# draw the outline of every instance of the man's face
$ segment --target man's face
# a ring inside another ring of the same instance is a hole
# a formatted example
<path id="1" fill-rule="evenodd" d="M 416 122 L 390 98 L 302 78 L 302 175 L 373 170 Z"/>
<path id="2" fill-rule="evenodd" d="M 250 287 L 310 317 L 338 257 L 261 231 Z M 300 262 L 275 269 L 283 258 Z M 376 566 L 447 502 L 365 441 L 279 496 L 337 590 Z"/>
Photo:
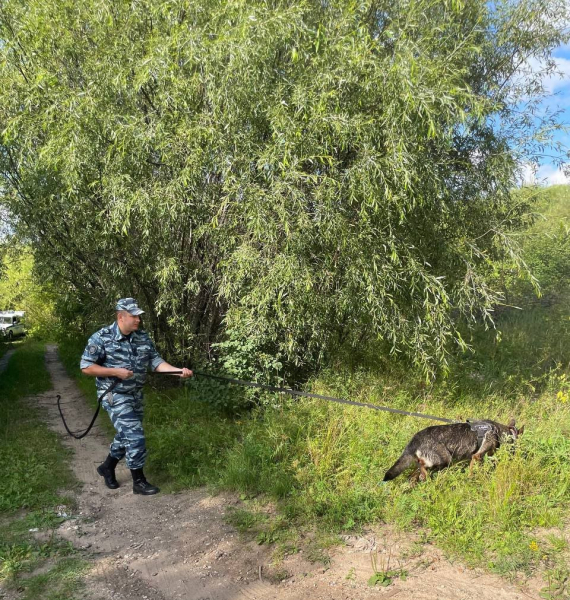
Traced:
<path id="1" fill-rule="evenodd" d="M 127 335 L 134 331 L 138 329 L 141 322 L 141 317 L 132 315 L 126 311 L 118 311 L 118 324 L 121 331 L 124 335 Z"/>

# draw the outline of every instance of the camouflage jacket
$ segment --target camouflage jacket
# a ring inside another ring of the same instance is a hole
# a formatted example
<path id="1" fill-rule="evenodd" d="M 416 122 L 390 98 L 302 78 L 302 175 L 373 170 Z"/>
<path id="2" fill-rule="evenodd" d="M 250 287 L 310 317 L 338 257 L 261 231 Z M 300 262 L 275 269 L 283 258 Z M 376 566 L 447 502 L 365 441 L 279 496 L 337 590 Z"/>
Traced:
<path id="1" fill-rule="evenodd" d="M 148 369 L 155 370 L 164 361 L 159 355 L 147 333 L 143 331 L 134 331 L 128 336 L 123 335 L 116 322 L 109 326 L 102 328 L 91 336 L 81 358 L 80 368 L 83 369 L 95 364 L 105 367 L 114 368 L 125 368 L 133 371 L 134 375 L 129 379 L 120 381 L 114 389 L 114 393 L 130 394 L 140 392 L 145 382 Z M 103 392 L 116 380 L 112 378 L 106 378 L 96 377 L 96 384 L 98 392 Z"/>

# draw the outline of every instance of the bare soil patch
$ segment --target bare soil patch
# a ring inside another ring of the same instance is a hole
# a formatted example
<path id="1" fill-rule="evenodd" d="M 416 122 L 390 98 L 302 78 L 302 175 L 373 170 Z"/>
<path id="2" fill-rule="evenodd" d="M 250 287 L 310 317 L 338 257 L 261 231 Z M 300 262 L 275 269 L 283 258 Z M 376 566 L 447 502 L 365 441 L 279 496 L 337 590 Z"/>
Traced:
<path id="1" fill-rule="evenodd" d="M 313 600 L 387 598 L 427 600 L 521 600 L 538 597 L 539 581 L 528 582 L 524 590 L 498 577 L 449 562 L 440 551 L 428 544 L 418 545 L 413 535 L 399 533 L 388 527 L 378 527 L 360 536 L 344 536 L 345 544 L 330 551 L 330 564 L 311 563 L 302 551 L 274 564 L 271 547 L 244 540 L 224 519 L 225 512 L 241 504 L 235 496 L 228 494 L 212 497 L 203 489 L 145 497 L 133 495 L 129 471 L 121 464 L 116 471 L 121 488 L 108 491 L 95 468 L 106 456 L 109 441 L 107 433 L 96 427 L 80 442 L 66 437 L 64 442 L 74 450 L 72 468 L 82 485 L 77 494 L 78 510 L 58 529 L 58 534 L 86 552 L 94 566 L 86 577 L 88 597 L 93 600 L 224 600 L 241 599 L 262 600 L 276 598 L 287 600 L 309 598 Z M 56 393 L 65 398 L 65 417 L 78 428 L 89 423 L 92 412 L 86 401 L 59 361 L 56 346 L 48 346 L 46 360 L 55 390 L 30 400 L 46 408 L 50 427 L 64 435 L 55 400 Z M 377 557 L 377 565 L 385 564 L 390 555 L 390 568 L 407 570 L 406 581 L 397 578 L 387 587 L 370 587 L 366 584 L 373 573 L 371 555 Z M 98 419 L 108 418 L 104 412 Z"/>

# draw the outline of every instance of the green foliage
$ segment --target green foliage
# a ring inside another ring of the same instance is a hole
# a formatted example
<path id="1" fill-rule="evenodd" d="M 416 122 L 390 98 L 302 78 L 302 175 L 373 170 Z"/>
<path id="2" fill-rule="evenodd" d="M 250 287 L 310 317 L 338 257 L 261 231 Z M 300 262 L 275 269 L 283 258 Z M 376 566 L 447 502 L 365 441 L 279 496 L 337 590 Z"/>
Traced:
<path id="1" fill-rule="evenodd" d="M 150 328 L 163 349 L 183 355 L 210 352 L 212 342 L 253 342 L 253 362 L 262 366 L 264 352 L 287 366 L 311 368 L 342 343 L 356 348 L 369 339 L 383 341 L 383 351 L 404 354 L 431 375 L 445 360 L 450 347 L 461 341 L 454 326 L 458 315 L 486 315 L 501 293 L 489 286 L 490 260 L 518 254 L 509 233 L 518 227 L 526 208 L 510 192 L 519 160 L 541 152 L 557 122 L 546 118 L 542 132 L 534 129 L 533 109 L 544 93 L 539 74 L 523 81 L 515 76 L 522 60 L 544 59 L 562 41 L 568 6 L 563 0 L 435 1 L 296 2 L 136 1 L 5 0 L 0 15 L 0 162 L 2 211 L 8 211 L 18 235 L 32 244 L 37 268 L 58 293 L 61 305 L 83 326 L 85 319 L 106 320 L 116 298 L 135 294 L 144 305 Z"/>
<path id="2" fill-rule="evenodd" d="M 146 391 L 145 428 L 148 445 L 152 450 L 152 460 L 149 465 L 149 470 L 153 475 L 154 479 L 174 490 L 190 486 L 211 483 L 211 474 L 223 468 L 225 450 L 232 445 L 240 434 L 238 423 L 229 419 L 213 407 L 198 394 L 189 393 L 186 388 L 181 391 L 157 392 L 150 389 Z M 154 472 L 153 465 L 160 465 Z"/>
<path id="3" fill-rule="evenodd" d="M 540 597 L 546 600 L 563 600 L 568 597 L 570 578 L 570 571 L 567 566 L 560 566 L 556 568 L 549 570 L 546 574 L 548 585 L 543 588 L 540 593 Z"/>
<path id="4" fill-rule="evenodd" d="M 29 539 L 30 536 L 21 535 L 16 537 L 12 536 L 10 530 L 3 527 L 1 532 L 18 541 L 0 541 L 0 582 L 7 581 L 9 585 L 22 582 L 21 574 L 29 572 L 35 567 L 49 559 L 57 559 L 68 556 L 74 552 L 71 542 L 63 542 L 52 535 L 46 542 L 41 543 L 34 539 Z M 31 578 L 25 578 L 28 582 Z"/>
<path id="5" fill-rule="evenodd" d="M 79 558 L 74 557 L 59 561 L 45 572 L 22 580 L 19 584 L 20 596 L 21 600 L 68 600 L 74 598 L 74 594 L 83 590 L 82 577 L 89 567 L 89 563 Z"/>
<path id="6" fill-rule="evenodd" d="M 59 325 L 54 313 L 55 297 L 48 285 L 42 285 L 38 274 L 34 272 L 34 261 L 31 249 L 14 245 L 5 253 L 0 271 L 0 310 L 22 310 L 26 312 L 25 322 L 27 334 L 39 338 L 51 338 L 55 333 Z"/>
<path id="7" fill-rule="evenodd" d="M 269 355 L 267 347 L 263 348 L 259 338 L 254 339 L 241 337 L 237 331 L 229 331 L 228 339 L 212 345 L 212 349 L 218 356 L 218 360 L 213 360 L 203 368 L 206 372 L 215 374 L 219 373 L 227 377 L 249 381 L 253 380 L 275 385 L 282 385 L 282 380 L 278 375 L 282 370 L 282 364 L 277 357 Z M 218 380 L 199 376 L 194 383 L 194 389 L 212 405 L 222 409 L 229 413 L 236 412 L 257 405 L 265 405 L 275 400 L 274 394 L 262 392 L 258 389 L 237 386 Z"/>
<path id="8" fill-rule="evenodd" d="M 533 224 L 521 233 L 520 240 L 523 253 L 523 257 L 540 289 L 543 304 L 550 304 L 563 298 L 569 292 L 570 278 L 570 185 L 557 185 L 545 189 L 523 188 L 518 194 L 532 203 L 535 212 Z M 532 294 L 531 283 L 514 279 L 514 273 L 507 263 L 498 267 L 498 274 L 507 290 L 508 299 L 511 303 L 526 307 L 537 300 Z"/>
<path id="9" fill-rule="evenodd" d="M 406 580 L 407 576 L 406 571 L 397 570 L 391 570 L 387 571 L 382 571 L 376 572 L 369 578 L 368 583 L 369 587 L 374 587 L 378 585 L 382 587 L 387 587 L 392 584 L 394 578 L 398 577 L 404 581 Z"/>
<path id="10" fill-rule="evenodd" d="M 393 580 L 398 577 L 403 581 L 405 581 L 407 577 L 407 571 L 400 569 L 390 569 L 391 554 L 391 550 L 386 554 L 379 554 L 377 549 L 373 554 L 371 551 L 371 559 L 373 574 L 368 580 L 368 584 L 370 587 L 374 587 L 378 585 L 382 587 L 387 587 L 392 584 Z"/>
<path id="11" fill-rule="evenodd" d="M 230 507 L 225 517 L 225 521 L 239 531 L 239 532 L 244 533 L 251 530 L 254 526 L 267 519 L 266 515 L 260 513 L 256 513 L 246 509 L 236 508 Z"/>

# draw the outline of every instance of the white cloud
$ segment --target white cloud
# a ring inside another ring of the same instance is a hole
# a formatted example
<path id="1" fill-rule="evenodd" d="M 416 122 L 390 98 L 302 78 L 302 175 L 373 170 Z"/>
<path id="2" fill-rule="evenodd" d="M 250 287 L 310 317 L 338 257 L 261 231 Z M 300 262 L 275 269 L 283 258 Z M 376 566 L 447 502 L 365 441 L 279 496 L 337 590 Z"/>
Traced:
<path id="1" fill-rule="evenodd" d="M 546 92 L 552 94 L 560 91 L 566 88 L 570 88 L 570 59 L 561 57 L 552 57 L 555 63 L 555 67 L 553 71 L 542 78 L 542 83 Z M 545 68 L 545 63 L 533 58 L 526 63 L 524 67 L 519 70 L 523 77 L 528 77 L 541 71 Z"/>
<path id="2" fill-rule="evenodd" d="M 520 167 L 518 171 L 517 178 L 519 185 L 524 186 L 534 185 L 537 183 L 536 178 L 536 166 L 530 163 L 526 162 L 520 165 Z"/>
<path id="3" fill-rule="evenodd" d="M 517 182 L 522 186 L 542 185 L 547 186 L 563 184 L 570 185 L 570 163 L 561 168 L 550 164 L 543 165 L 538 168 L 533 163 L 522 163 L 518 171 Z M 568 171 L 568 175 L 564 173 L 564 167 Z"/>
<path id="4" fill-rule="evenodd" d="M 559 57 L 554 59 L 556 63 L 556 72 L 547 77 L 544 81 L 545 89 L 551 93 L 554 93 L 565 88 L 570 87 L 570 59 Z"/>
<path id="5" fill-rule="evenodd" d="M 556 167 L 552 165 L 542 165 L 536 174 L 535 182 L 540 184 L 547 185 L 570 184 L 570 177 L 566 174 L 563 171 L 560 167 Z M 568 168 L 570 165 L 567 165 Z"/>

